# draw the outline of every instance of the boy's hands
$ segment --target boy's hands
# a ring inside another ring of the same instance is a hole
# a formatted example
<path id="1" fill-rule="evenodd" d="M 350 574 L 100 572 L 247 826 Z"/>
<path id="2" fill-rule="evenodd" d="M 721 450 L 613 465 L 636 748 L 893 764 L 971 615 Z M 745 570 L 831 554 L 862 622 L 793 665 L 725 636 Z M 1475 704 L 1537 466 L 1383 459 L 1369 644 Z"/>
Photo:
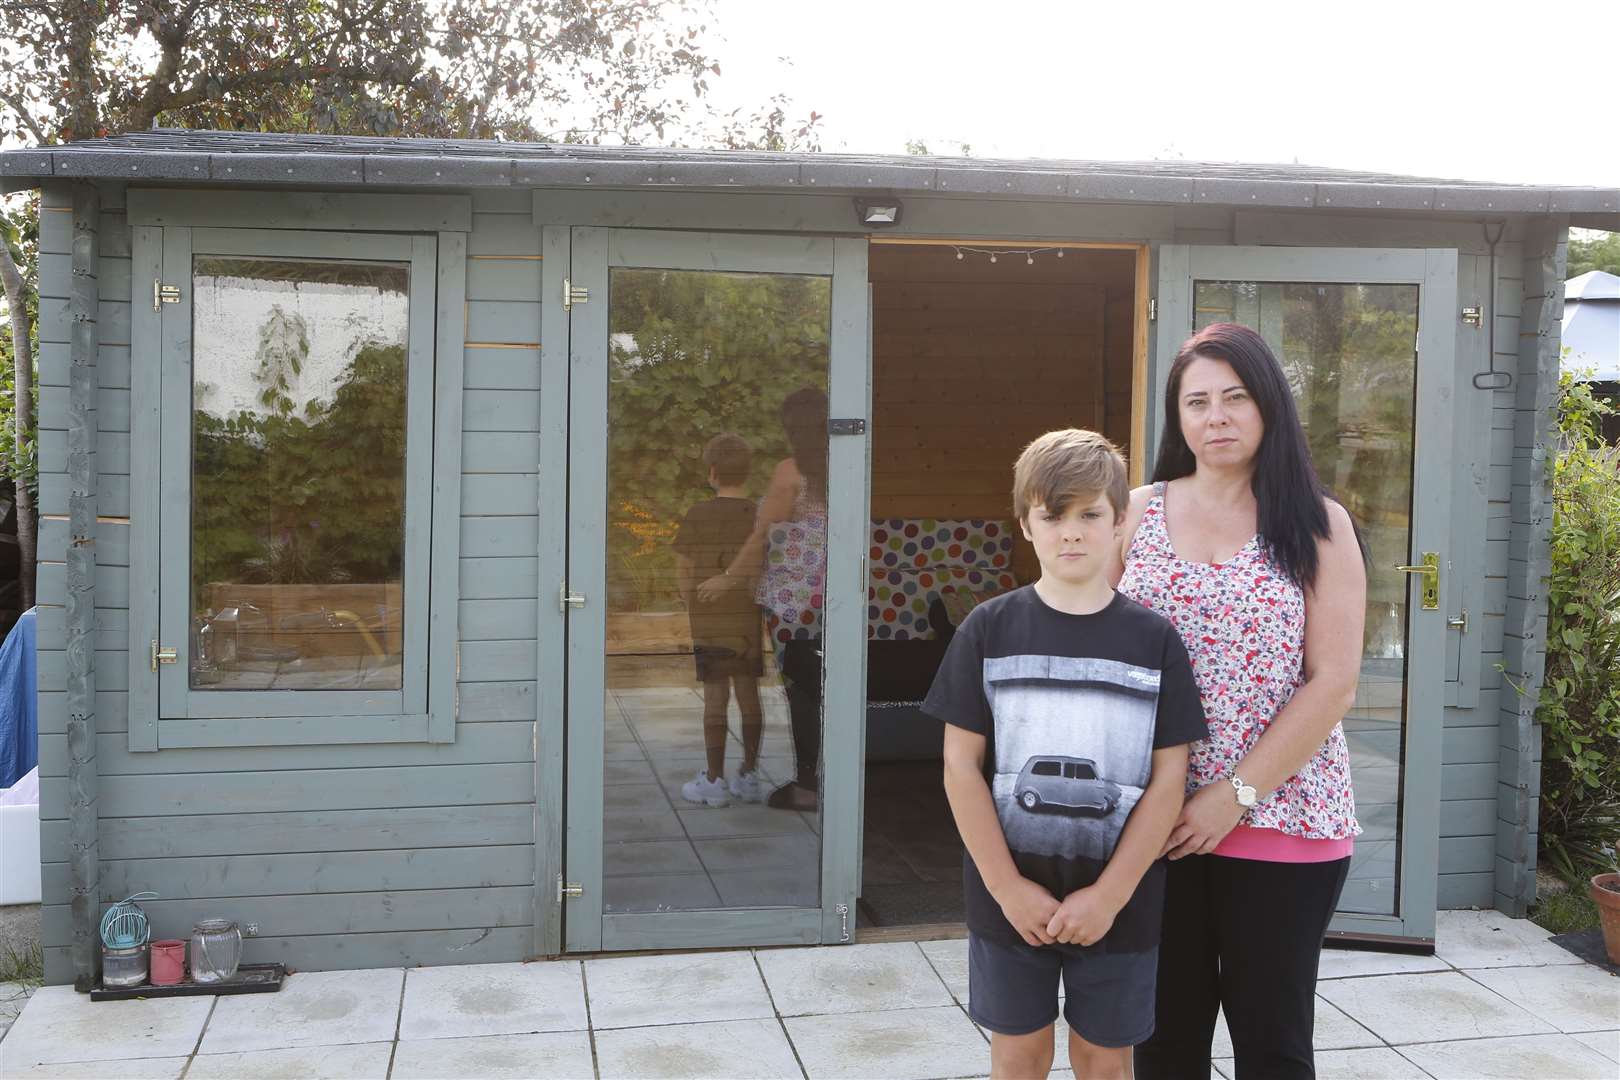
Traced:
<path id="1" fill-rule="evenodd" d="M 1048 928 L 1059 909 L 1059 903 L 1045 888 L 1026 878 L 1020 876 L 992 893 L 1008 921 L 1030 946 L 1050 945 L 1055 941 Z"/>
<path id="2" fill-rule="evenodd" d="M 1122 906 L 1095 884 L 1077 890 L 1066 897 L 1051 917 L 1045 929 L 1050 939 L 1061 943 L 1091 946 L 1107 934 Z"/>

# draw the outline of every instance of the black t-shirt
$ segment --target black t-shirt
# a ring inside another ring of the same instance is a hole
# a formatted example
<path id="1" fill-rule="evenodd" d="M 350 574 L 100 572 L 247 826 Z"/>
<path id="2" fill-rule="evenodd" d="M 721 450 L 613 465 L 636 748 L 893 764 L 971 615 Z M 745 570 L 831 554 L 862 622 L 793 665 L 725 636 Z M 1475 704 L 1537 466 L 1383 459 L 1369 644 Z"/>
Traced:
<path id="1" fill-rule="evenodd" d="M 694 579 L 698 583 L 720 574 L 733 562 L 754 529 L 756 508 L 752 500 L 718 496 L 695 505 L 687 513 L 674 540 L 673 549 L 692 560 Z M 705 603 L 694 595 L 689 614 L 695 645 L 727 649 L 744 656 L 758 643 L 760 617 L 751 590 L 735 588 L 723 591 L 713 602 Z"/>
<path id="2" fill-rule="evenodd" d="M 976 606 L 958 629 L 922 708 L 928 715 L 987 737 L 985 773 L 1008 846 L 1021 875 L 1047 888 L 1057 900 L 1097 880 L 1112 855 L 1127 818 L 1150 780 L 1152 751 L 1205 738 L 1208 732 L 1190 662 L 1177 632 L 1165 618 L 1117 593 L 1104 609 L 1089 615 L 1063 614 L 1044 603 L 1030 585 Z M 1112 952 L 1137 952 L 1157 945 L 1162 911 L 1164 862 L 1154 862 L 1104 938 L 1091 948 Z M 963 864 L 968 929 L 992 940 L 1014 944 L 1024 940 L 1006 920 L 968 855 Z"/>

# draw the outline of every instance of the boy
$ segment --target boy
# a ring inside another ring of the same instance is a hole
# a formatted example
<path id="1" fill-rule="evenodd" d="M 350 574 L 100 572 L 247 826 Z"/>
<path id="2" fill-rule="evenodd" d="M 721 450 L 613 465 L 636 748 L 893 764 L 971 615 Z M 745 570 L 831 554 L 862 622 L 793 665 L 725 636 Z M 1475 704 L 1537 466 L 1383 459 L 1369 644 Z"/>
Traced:
<path id="1" fill-rule="evenodd" d="M 733 799 L 757 803 L 764 798 L 756 767 L 763 723 L 758 681 L 763 673 L 760 612 L 749 590 L 727 590 L 708 603 L 697 597 L 697 584 L 725 571 L 754 530 L 756 507 L 743 493 L 751 465 L 751 449 L 739 435 L 727 433 L 715 436 L 704 448 L 702 459 L 708 470 L 708 481 L 716 496 L 690 508 L 674 541 L 679 589 L 688 609 L 697 676 L 704 686 L 704 735 L 708 766 L 681 787 L 683 800 L 723 808 Z M 728 706 L 733 686 L 742 720 L 743 758 L 737 774 L 728 783 L 724 775 Z"/>
<path id="2" fill-rule="evenodd" d="M 1064 979 L 1071 1063 L 1078 1078 L 1130 1076 L 1131 1047 L 1152 1033 L 1164 874 L 1158 857 L 1182 807 L 1188 744 L 1208 734 L 1185 646 L 1167 620 L 1113 591 L 1107 578 L 1128 501 L 1125 465 L 1115 447 L 1095 432 L 1069 429 L 1044 434 L 1025 449 L 1014 467 L 1014 510 L 1042 568 L 1039 581 L 977 605 L 957 630 L 922 709 L 945 723 L 944 783 L 967 853 L 964 870 L 972 1019 L 990 1031 L 993 1077 L 1045 1077 L 1052 1065 L 1058 977 Z"/>

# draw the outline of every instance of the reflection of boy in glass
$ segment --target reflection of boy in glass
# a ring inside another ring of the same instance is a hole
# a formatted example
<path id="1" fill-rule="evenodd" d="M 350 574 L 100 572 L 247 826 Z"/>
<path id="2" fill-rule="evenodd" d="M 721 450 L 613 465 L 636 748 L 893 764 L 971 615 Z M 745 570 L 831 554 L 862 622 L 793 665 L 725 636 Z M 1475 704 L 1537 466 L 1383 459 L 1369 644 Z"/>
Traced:
<path id="1" fill-rule="evenodd" d="M 685 800 L 715 806 L 726 806 L 733 797 L 748 802 L 761 801 L 757 762 L 762 728 L 762 709 L 757 682 L 763 673 L 760 612 L 749 589 L 727 589 L 708 599 L 697 592 L 698 583 L 723 574 L 752 534 L 755 522 L 755 503 L 743 495 L 752 457 L 749 445 L 736 434 L 718 434 L 705 447 L 702 458 L 716 496 L 690 508 L 674 541 L 679 589 L 688 609 L 697 674 L 704 687 L 704 734 L 708 765 L 681 788 Z M 737 775 L 728 784 L 724 776 L 728 705 L 733 685 L 742 719 L 743 759 Z"/>

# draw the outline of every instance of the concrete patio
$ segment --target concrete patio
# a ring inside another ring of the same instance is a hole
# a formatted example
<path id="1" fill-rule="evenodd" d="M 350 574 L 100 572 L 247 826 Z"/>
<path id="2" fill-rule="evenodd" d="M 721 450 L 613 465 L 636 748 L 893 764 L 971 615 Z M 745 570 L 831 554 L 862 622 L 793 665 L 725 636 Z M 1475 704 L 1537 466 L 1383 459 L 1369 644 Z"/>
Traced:
<path id="1" fill-rule="evenodd" d="M 0 1043 L 0 1075 L 12 1080 L 30 1077 L 333 1077 L 829 1077 L 939 1078 L 980 1076 L 989 1070 L 988 1042 L 967 1017 L 966 942 L 956 940 L 454 967 L 304 973 L 291 976 L 279 994 L 94 1003 L 64 986 L 39 989 Z M 1325 1078 L 1601 1078 L 1620 1077 L 1620 980 L 1558 948 L 1532 923 L 1489 912 L 1442 912 L 1435 958 L 1334 951 L 1324 954 L 1317 1004 L 1318 1075 Z M 1223 1028 L 1217 1035 L 1217 1076 L 1231 1076 L 1230 1045 Z M 1061 1038 L 1055 1075 L 1070 1076 Z"/>

